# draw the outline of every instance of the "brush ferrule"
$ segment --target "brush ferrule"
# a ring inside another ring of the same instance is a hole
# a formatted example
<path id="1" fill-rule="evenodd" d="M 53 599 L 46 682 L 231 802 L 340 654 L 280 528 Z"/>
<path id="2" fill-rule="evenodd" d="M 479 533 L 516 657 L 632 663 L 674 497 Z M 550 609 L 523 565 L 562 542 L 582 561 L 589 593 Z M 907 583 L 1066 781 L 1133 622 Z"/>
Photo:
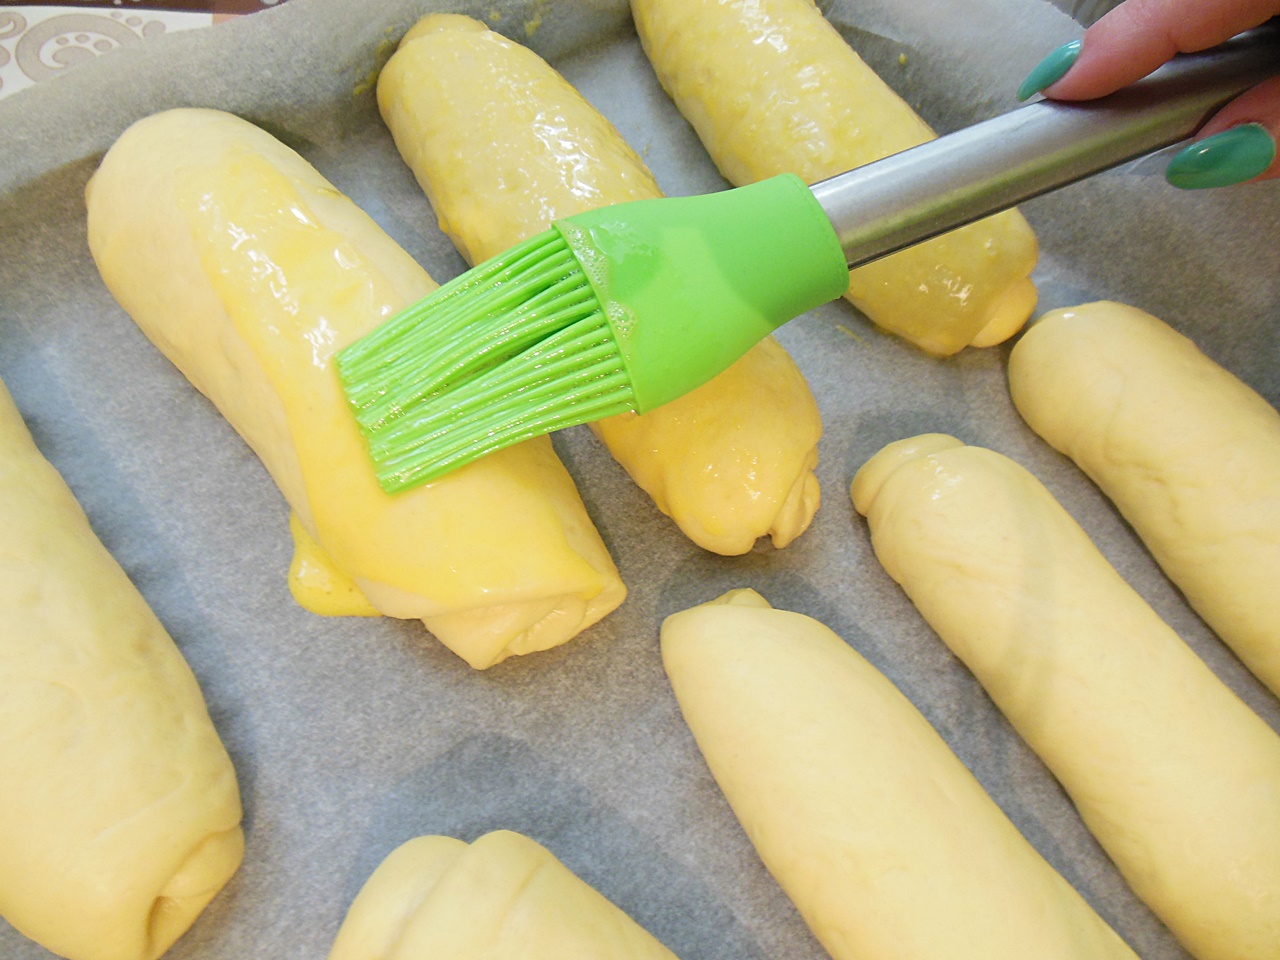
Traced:
<path id="1" fill-rule="evenodd" d="M 844 255 L 828 218 L 803 181 L 789 173 L 745 187 L 703 196 L 646 200 L 588 211 L 555 224 L 593 287 L 601 310 L 613 331 L 624 364 L 632 378 L 637 410 L 643 413 L 692 390 L 728 367 L 776 327 L 843 293 L 849 283 Z"/>

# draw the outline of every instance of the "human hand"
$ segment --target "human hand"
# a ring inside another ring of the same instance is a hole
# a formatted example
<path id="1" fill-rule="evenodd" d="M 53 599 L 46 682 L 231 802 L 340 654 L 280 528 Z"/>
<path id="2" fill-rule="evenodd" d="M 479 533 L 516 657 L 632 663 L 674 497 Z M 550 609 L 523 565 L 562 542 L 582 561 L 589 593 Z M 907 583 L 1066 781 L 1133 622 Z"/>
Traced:
<path id="1" fill-rule="evenodd" d="M 1083 37 L 1055 50 L 1030 73 L 1017 92 L 1021 101 L 1037 93 L 1059 100 L 1085 100 L 1107 95 L 1148 75 L 1178 53 L 1199 51 L 1223 42 L 1280 14 L 1280 0 L 1125 0 L 1088 28 Z M 1280 177 L 1275 140 L 1280 136 L 1280 76 L 1256 86 L 1229 103 L 1202 127 L 1195 141 L 1172 159 L 1165 175 L 1174 186 L 1191 189 L 1221 186 Z"/>

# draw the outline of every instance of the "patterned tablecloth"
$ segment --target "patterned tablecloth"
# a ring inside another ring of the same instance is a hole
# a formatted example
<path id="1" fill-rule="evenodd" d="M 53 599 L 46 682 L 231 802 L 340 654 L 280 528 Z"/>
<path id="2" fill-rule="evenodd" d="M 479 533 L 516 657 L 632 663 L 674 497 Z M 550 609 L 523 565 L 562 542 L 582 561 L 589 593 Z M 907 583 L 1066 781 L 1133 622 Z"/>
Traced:
<path id="1" fill-rule="evenodd" d="M 0 6 L 0 97 L 8 96 L 51 77 L 82 62 L 163 33 L 208 26 L 225 19 L 270 8 L 286 0 L 168 0 L 164 2 L 140 2 L 136 0 L 90 0 L 86 2 L 64 2 L 15 6 Z"/>

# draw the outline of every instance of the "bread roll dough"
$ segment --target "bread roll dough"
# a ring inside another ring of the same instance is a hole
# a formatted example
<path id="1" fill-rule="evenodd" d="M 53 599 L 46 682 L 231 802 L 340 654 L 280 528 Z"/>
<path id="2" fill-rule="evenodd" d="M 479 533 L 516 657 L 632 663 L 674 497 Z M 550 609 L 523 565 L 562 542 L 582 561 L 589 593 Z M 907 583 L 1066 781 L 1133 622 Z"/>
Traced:
<path id="1" fill-rule="evenodd" d="M 444 836 L 421 836 L 400 846 L 383 861 L 356 897 L 334 943 L 328 960 L 599 960 L 675 960 L 674 955 L 615 906 L 581 880 L 542 846 L 520 834 L 497 830 L 469 844 Z"/>
<path id="2" fill-rule="evenodd" d="M 926 124 L 863 62 L 809 0 L 631 0 L 638 33 L 658 77 L 727 179 L 740 186 L 789 171 L 811 184 L 919 144 L 935 136 Z M 1036 290 L 1029 276 L 1039 254 L 1033 232 L 1017 211 L 1007 211 L 851 271 L 847 298 L 875 323 L 933 354 L 950 355 L 969 345 L 988 346 L 1008 338 L 1023 325 L 1036 303 Z"/>
<path id="3" fill-rule="evenodd" d="M 377 610 L 389 616 L 421 619 L 442 642 L 476 668 L 565 642 L 615 608 L 626 590 L 569 477 L 545 437 L 506 449 L 422 487 L 393 497 L 379 489 L 366 449 L 329 361 L 334 353 L 435 288 L 427 274 L 367 217 L 298 155 L 253 125 L 214 110 L 173 110 L 133 124 L 110 150 L 88 186 L 90 247 L 107 286 L 143 330 L 233 424 L 266 465 L 311 541 L 310 561 L 336 567 L 334 583 L 352 583 Z M 318 612 L 342 612 L 317 603 Z"/>
<path id="4" fill-rule="evenodd" d="M 401 152 L 427 194 L 444 230 L 471 264 L 481 262 L 550 227 L 551 221 L 609 204 L 661 196 L 649 171 L 614 128 L 549 66 L 532 52 L 465 16 L 431 14 L 412 28 L 380 76 L 378 102 Z M 725 372 L 698 389 L 643 416 L 627 414 L 592 423 L 592 428 L 633 478 L 696 544 L 726 556 L 746 553 L 766 534 L 776 547 L 785 547 L 807 528 L 820 502 L 819 484 L 814 474 L 822 422 L 812 393 L 792 359 L 772 337 L 765 339 Z"/>
<path id="5" fill-rule="evenodd" d="M 122 570 L 95 536 L 81 508 L 55 469 L 39 454 L 6 390 L 0 384 L 0 917 L 46 948 L 72 960 L 151 960 L 165 951 L 192 923 L 239 866 L 243 850 L 239 793 L 232 764 L 208 716 L 198 683 L 170 637 Z"/>
<path id="6" fill-rule="evenodd" d="M 1274 960 L 1280 947 L 1280 737 L 1234 695 L 1120 577 L 1079 527 L 1030 473 L 999 454 L 940 435 L 925 435 L 889 445 L 857 472 L 852 489 L 855 506 L 868 518 L 876 555 L 953 652 L 967 664 L 1002 711 L 1060 781 L 1091 830 L 1138 894 L 1199 960 Z"/>
<path id="7" fill-rule="evenodd" d="M 755 591 L 743 590 L 669 617 L 662 626 L 662 657 L 682 711 L 712 772 L 760 856 L 834 960 L 1021 960 L 1135 958 L 1122 941 L 1032 848 L 923 717 L 886 678 L 829 629 L 809 617 L 771 608 Z"/>
<path id="8" fill-rule="evenodd" d="M 1118 303 L 1098 302 L 1049 313 L 1037 321 L 1012 351 L 1009 368 L 1010 385 L 1016 408 L 1038 434 L 1077 463 L 1117 506 L 1188 601 L 1259 679 L 1280 696 L 1280 447 L 1280 413 L 1255 392 L 1201 353 L 1192 342 L 1144 311 Z"/>

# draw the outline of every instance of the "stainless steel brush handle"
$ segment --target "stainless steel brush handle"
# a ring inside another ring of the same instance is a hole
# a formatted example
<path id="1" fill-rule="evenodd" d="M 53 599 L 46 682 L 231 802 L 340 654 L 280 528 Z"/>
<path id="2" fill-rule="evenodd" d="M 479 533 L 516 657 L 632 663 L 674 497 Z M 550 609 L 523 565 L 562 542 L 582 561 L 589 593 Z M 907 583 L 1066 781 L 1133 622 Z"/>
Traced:
<path id="1" fill-rule="evenodd" d="M 1274 21 L 1202 53 L 1181 55 L 1144 80 L 1102 99 L 1075 103 L 1040 101 L 810 186 L 832 223 L 852 268 L 1190 137 L 1214 112 L 1244 90 L 1280 72 L 1280 21 Z"/>

